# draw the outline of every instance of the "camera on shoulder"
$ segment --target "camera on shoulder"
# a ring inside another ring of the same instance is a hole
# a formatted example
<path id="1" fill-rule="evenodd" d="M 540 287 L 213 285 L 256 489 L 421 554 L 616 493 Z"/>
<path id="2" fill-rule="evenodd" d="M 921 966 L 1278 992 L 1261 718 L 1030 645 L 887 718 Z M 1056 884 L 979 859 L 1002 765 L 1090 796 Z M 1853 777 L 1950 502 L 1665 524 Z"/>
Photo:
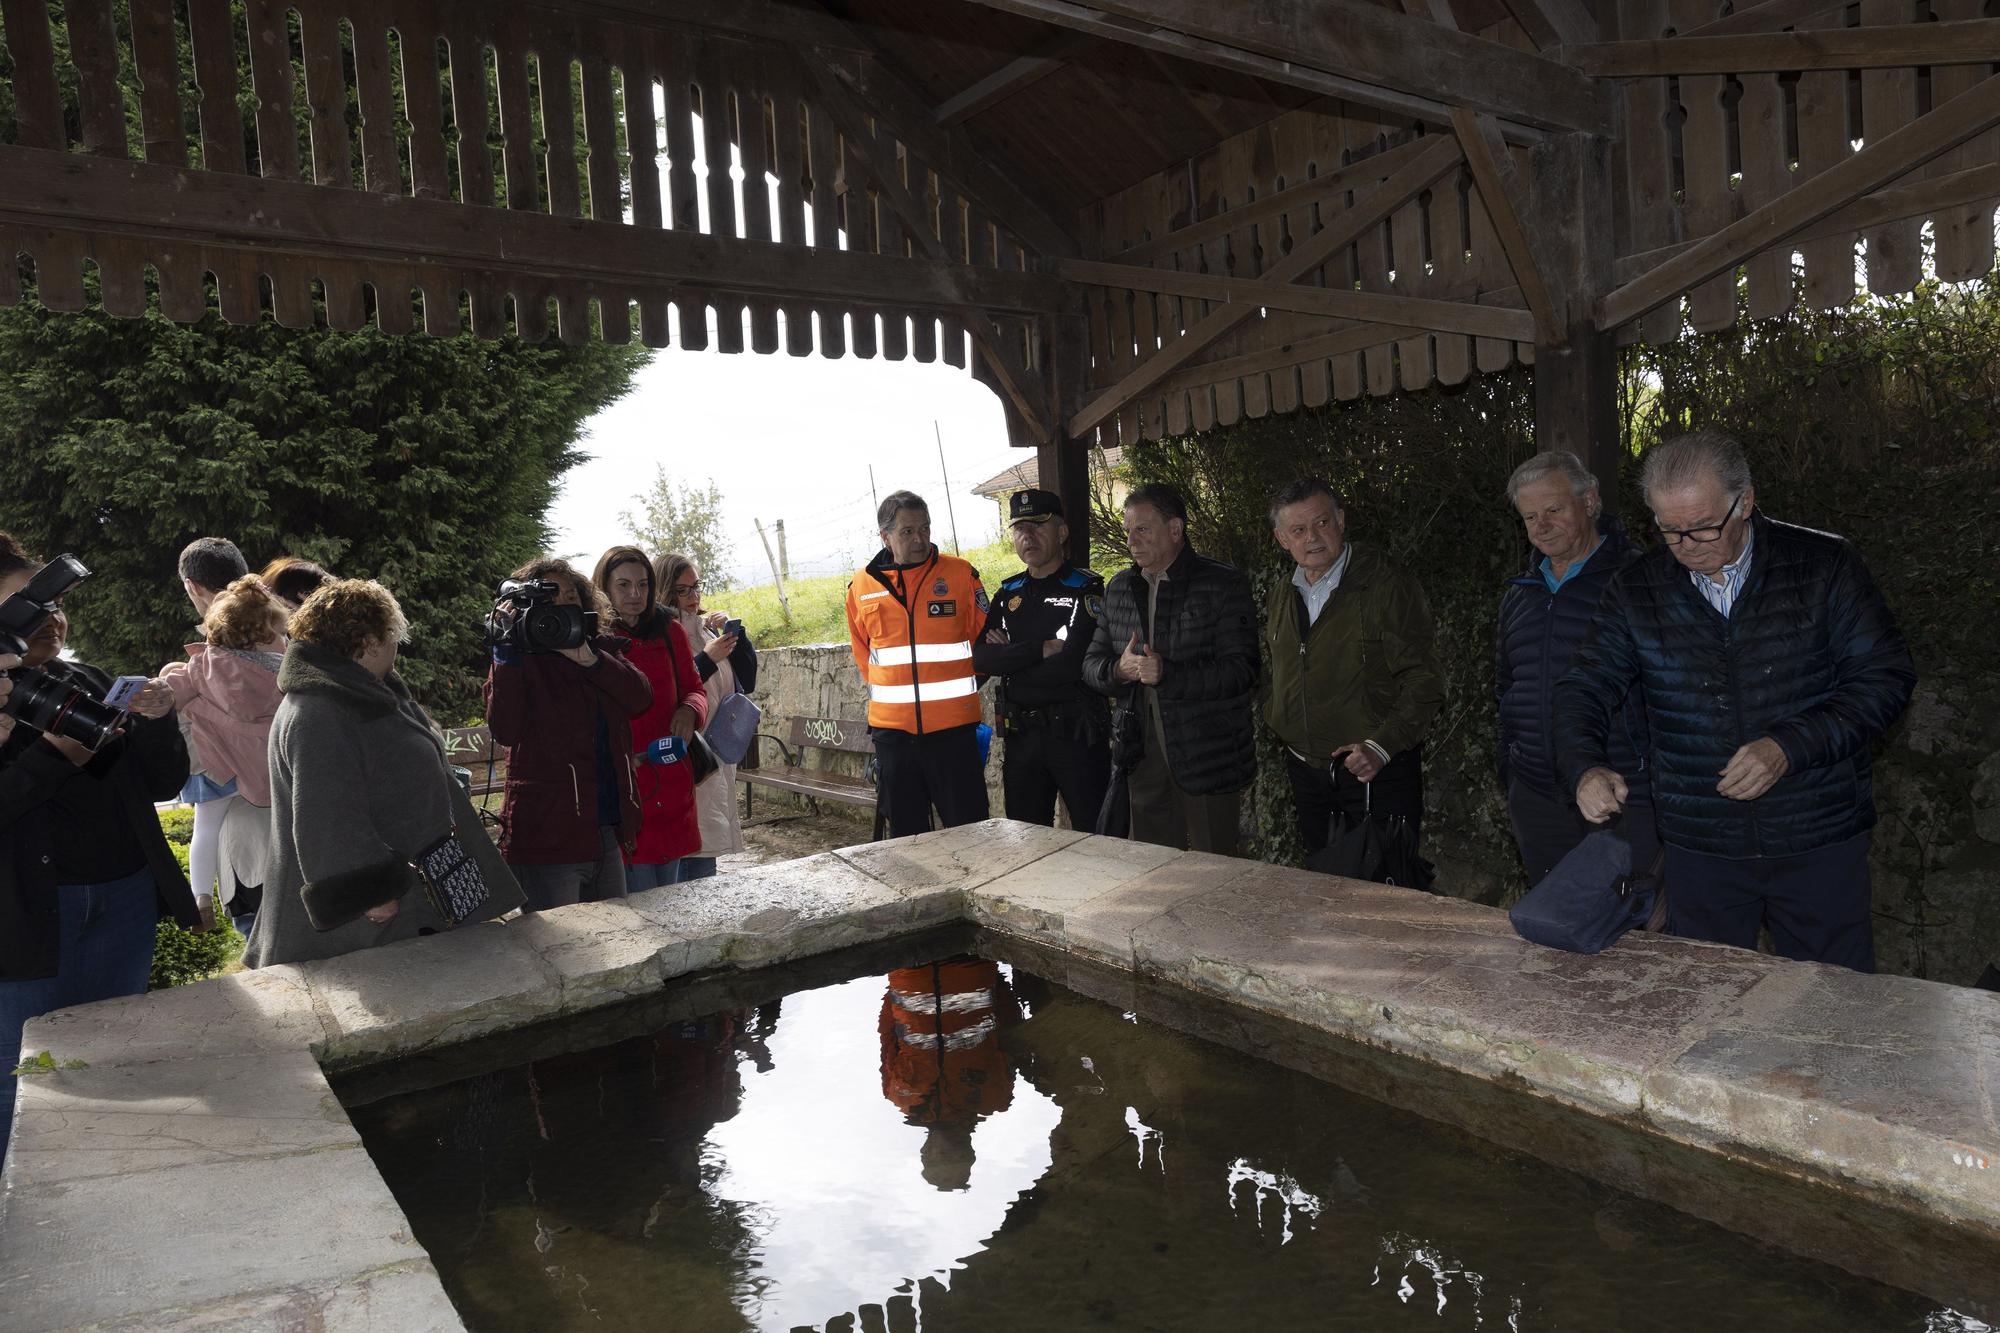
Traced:
<path id="1" fill-rule="evenodd" d="M 43 734 L 65 738 L 95 751 L 114 735 L 125 715 L 61 675 L 37 668 L 19 667 L 8 673 L 15 684 L 1 711 Z M 0 604 L 0 653 L 26 656 L 30 640 L 57 611 L 62 597 L 90 574 L 76 555 L 64 554 L 44 565 L 24 586 Z"/>
<path id="2" fill-rule="evenodd" d="M 549 580 L 510 580 L 500 583 L 494 607 L 484 623 L 489 646 L 533 653 L 546 653 L 578 648 L 598 634 L 598 614 L 575 605 L 558 604 L 559 584 Z"/>

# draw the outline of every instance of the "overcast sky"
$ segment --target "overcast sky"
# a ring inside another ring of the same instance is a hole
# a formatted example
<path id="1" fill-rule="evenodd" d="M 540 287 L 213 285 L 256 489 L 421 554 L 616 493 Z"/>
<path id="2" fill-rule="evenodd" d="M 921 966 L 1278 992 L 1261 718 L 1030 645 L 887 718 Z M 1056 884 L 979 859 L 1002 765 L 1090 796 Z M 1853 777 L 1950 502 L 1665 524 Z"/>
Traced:
<path id="1" fill-rule="evenodd" d="M 1034 455 L 1007 446 L 1000 401 L 965 371 L 942 364 L 684 351 L 663 349 L 637 376 L 633 393 L 590 421 L 581 448 L 592 457 L 565 478 L 549 516 L 557 552 L 589 557 L 631 536 L 619 517 L 652 482 L 655 464 L 698 486 L 712 477 L 723 493 L 732 573 L 753 584 L 771 579 L 754 520 L 786 519 L 790 565 L 795 576 L 850 572 L 880 546 L 874 528 L 869 465 L 879 494 L 908 487 L 930 501 L 935 538 L 949 551 L 951 527 L 939 460 L 940 433 L 961 544 L 974 547 L 998 536 L 998 508 L 970 491 L 983 480 Z"/>

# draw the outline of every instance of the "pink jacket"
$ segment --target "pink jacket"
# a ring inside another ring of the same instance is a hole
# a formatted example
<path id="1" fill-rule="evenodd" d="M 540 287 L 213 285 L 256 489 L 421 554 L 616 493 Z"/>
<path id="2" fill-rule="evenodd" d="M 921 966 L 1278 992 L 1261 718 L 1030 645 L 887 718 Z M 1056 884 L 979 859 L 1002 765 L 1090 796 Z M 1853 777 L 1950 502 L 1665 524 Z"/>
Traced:
<path id="1" fill-rule="evenodd" d="M 194 740 L 208 774 L 219 783 L 234 778 L 244 799 L 260 807 L 271 803 L 267 742 L 274 716 L 282 697 L 278 688 L 275 665 L 267 668 L 251 657 L 197 643 L 188 645 L 189 661 L 166 665 L 159 675 L 172 692 L 176 708 L 186 713 Z"/>

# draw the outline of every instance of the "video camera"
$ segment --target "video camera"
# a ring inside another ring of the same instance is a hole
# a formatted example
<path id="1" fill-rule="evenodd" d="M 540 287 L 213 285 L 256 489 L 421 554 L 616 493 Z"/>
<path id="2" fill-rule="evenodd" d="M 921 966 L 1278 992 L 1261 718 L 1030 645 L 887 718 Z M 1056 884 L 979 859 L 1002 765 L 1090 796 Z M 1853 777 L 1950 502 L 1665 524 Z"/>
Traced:
<path id="1" fill-rule="evenodd" d="M 531 653 L 545 653 L 578 648 L 598 633 L 598 615 L 579 606 L 556 604 L 560 586 L 554 581 L 507 580 L 500 584 L 495 605 L 485 622 L 486 641 L 494 648 L 512 648 Z"/>
<path id="2" fill-rule="evenodd" d="M 0 710 L 42 733 L 69 739 L 95 751 L 114 735 L 125 715 L 65 679 L 39 669 L 20 667 L 8 673 L 14 681 L 13 691 Z M 74 555 L 64 554 L 44 565 L 29 582 L 0 605 L 0 653 L 26 655 L 29 641 L 58 609 L 60 598 L 89 575 L 89 571 Z"/>

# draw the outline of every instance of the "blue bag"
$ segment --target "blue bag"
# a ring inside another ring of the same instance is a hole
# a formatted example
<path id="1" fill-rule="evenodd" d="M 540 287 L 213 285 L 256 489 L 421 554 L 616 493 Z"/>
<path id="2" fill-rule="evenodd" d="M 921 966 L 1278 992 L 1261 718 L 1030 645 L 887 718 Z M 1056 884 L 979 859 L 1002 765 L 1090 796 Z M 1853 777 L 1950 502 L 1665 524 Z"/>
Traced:
<path id="1" fill-rule="evenodd" d="M 1520 937 L 1544 946 L 1588 954 L 1601 952 L 1632 928 L 1661 929 L 1665 918 L 1665 890 L 1661 875 L 1663 852 L 1656 853 L 1651 864 L 1634 874 L 1632 845 L 1616 830 L 1593 831 L 1510 910 L 1510 919 Z"/>

